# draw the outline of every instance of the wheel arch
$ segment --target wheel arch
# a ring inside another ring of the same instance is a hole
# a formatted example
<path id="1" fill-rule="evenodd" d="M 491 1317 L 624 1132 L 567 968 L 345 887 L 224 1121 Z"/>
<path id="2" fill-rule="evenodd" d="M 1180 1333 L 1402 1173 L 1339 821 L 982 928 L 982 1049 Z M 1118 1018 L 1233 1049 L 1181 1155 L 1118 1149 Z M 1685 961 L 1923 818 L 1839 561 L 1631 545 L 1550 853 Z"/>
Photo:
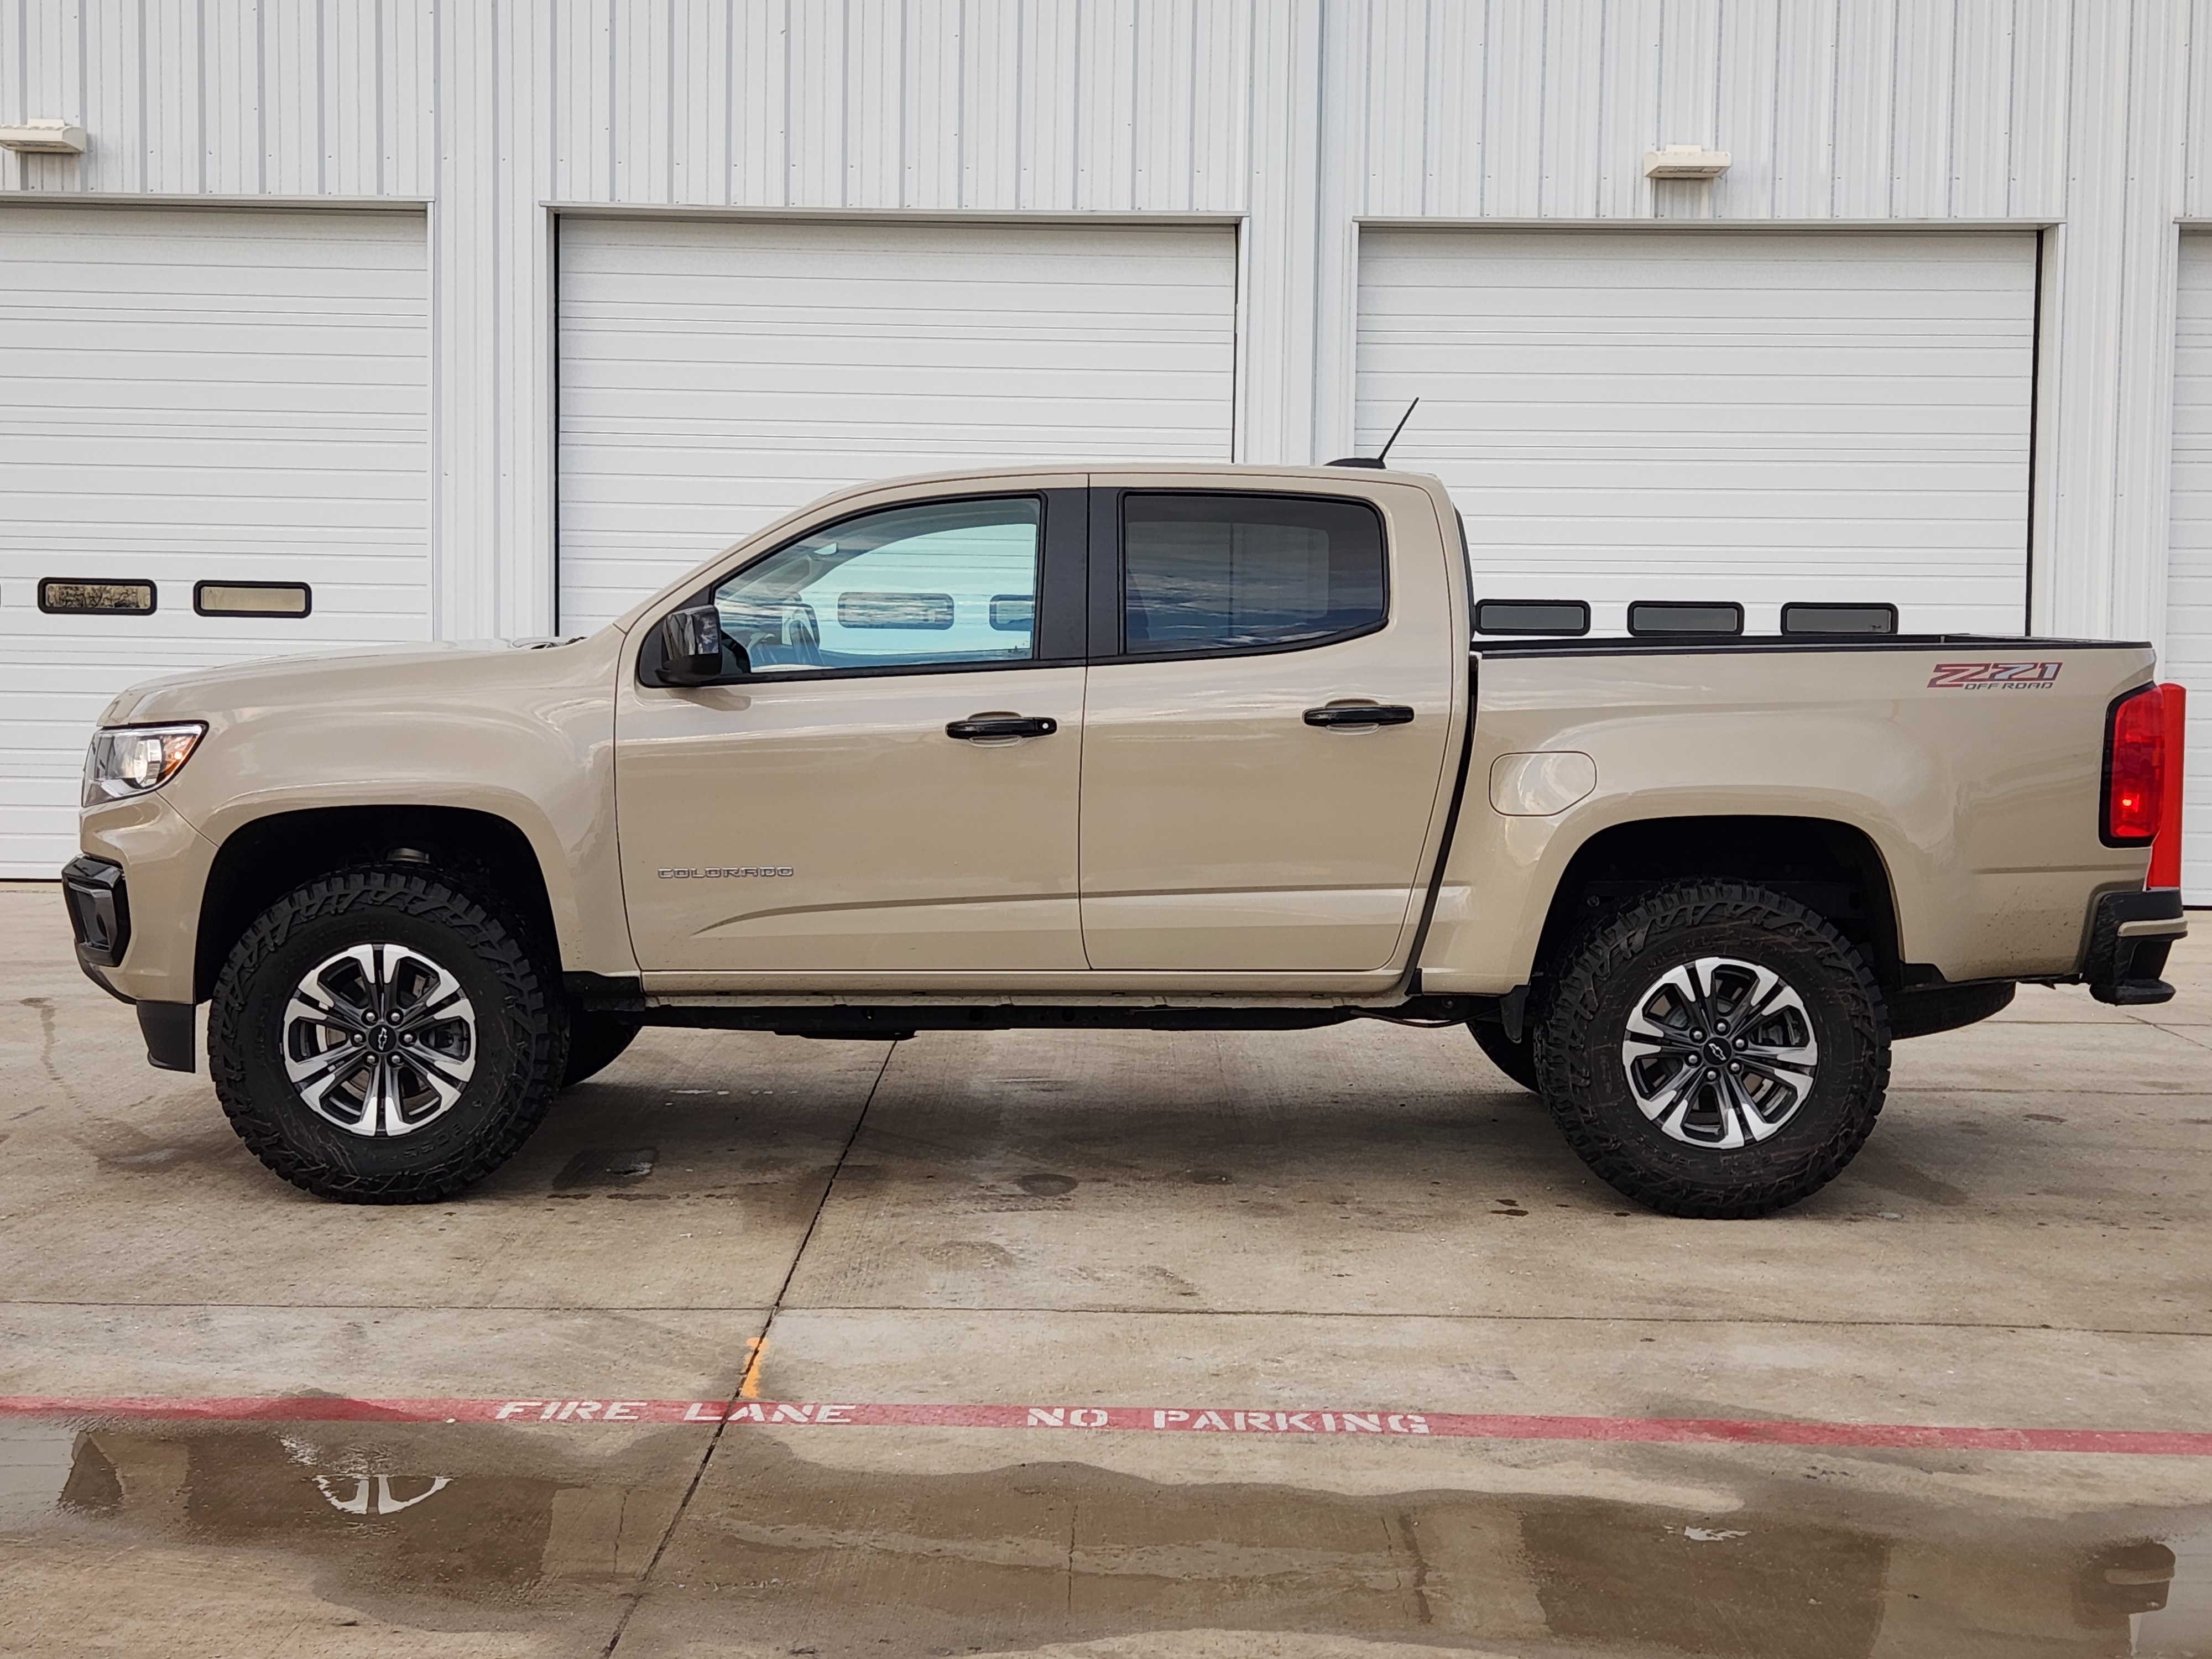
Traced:
<path id="1" fill-rule="evenodd" d="M 1583 927 L 1662 886 L 1680 880 L 1711 878 L 1753 883 L 1793 898 L 1835 926 L 1863 953 L 1885 992 L 1915 982 L 1918 971 L 1903 960 L 1895 885 L 1880 848 L 1862 827 L 1831 818 L 1776 815 L 1689 815 L 1615 823 L 1593 835 L 1575 850 L 1555 886 L 1538 940 L 1533 969 L 1539 977 L 1549 974 Z"/>
<path id="2" fill-rule="evenodd" d="M 529 835 L 510 819 L 483 810 L 439 805 L 377 805 L 295 809 L 271 813 L 240 824 L 223 839 L 210 865 L 198 914 L 194 956 L 194 1000 L 207 1000 L 233 947 L 260 914 L 283 894 L 333 871 L 369 863 L 420 865 L 424 874 L 452 880 L 480 899 L 495 902 L 520 924 L 528 942 L 557 963 L 562 937 L 543 864 Z"/>

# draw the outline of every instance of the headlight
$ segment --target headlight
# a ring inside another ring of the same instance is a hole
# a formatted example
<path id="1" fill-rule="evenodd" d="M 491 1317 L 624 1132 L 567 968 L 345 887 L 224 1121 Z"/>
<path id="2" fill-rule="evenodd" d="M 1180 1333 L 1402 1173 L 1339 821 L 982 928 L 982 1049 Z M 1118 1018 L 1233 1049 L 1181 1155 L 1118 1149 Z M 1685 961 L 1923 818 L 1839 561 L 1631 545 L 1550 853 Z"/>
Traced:
<path id="1" fill-rule="evenodd" d="M 114 799 L 141 794 L 160 787 L 182 768 L 207 729 L 204 722 L 112 728 L 98 731 L 90 744 L 84 770 L 82 805 L 88 808 Z"/>

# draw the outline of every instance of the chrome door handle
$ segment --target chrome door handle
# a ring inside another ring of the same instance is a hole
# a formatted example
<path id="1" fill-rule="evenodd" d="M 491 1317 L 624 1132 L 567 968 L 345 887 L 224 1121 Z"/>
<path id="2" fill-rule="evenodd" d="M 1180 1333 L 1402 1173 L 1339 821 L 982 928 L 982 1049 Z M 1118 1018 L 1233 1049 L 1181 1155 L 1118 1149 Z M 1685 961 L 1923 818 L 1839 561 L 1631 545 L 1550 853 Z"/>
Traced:
<path id="1" fill-rule="evenodd" d="M 1405 705 L 1334 704 L 1306 710 L 1302 717 L 1307 726 L 1328 728 L 1354 728 L 1412 724 L 1417 711 Z"/>
<path id="2" fill-rule="evenodd" d="M 1058 729 L 1057 720 L 1051 717 L 988 716 L 949 722 L 945 728 L 949 738 L 967 740 L 1045 736 L 1054 734 Z"/>

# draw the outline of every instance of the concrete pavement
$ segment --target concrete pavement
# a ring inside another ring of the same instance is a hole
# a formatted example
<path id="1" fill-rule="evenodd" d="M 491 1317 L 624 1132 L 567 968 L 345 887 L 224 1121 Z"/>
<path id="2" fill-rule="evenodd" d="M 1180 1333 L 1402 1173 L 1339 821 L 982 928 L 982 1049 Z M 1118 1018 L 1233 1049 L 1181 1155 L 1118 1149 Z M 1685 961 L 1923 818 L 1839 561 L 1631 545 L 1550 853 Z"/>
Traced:
<path id="1" fill-rule="evenodd" d="M 2069 990 L 2028 989 L 1998 1021 L 1899 1046 L 1891 1103 L 1866 1154 L 1814 1200 L 1762 1223 L 1683 1223 L 1634 1211 L 1582 1171 L 1536 1103 L 1492 1071 L 1463 1033 L 1365 1026 L 1275 1035 L 927 1035 L 897 1045 L 651 1030 L 604 1076 L 572 1091 L 515 1163 L 461 1202 L 393 1211 L 322 1205 L 270 1176 L 234 1139 L 204 1079 L 147 1069 L 131 1016 L 77 974 L 51 885 L 0 891 L 0 1395 L 611 1401 L 806 1401 L 1219 1412 L 1229 1433 L 688 1422 L 0 1419 L 0 1652 L 686 1655 L 1023 1653 L 1306 1657 L 1424 1646 L 1511 1655 L 2212 1655 L 2212 1457 L 1286 1433 L 1322 1412 L 2212 1431 L 2212 936 L 2182 947 L 2174 1005 L 2121 1012 Z"/>

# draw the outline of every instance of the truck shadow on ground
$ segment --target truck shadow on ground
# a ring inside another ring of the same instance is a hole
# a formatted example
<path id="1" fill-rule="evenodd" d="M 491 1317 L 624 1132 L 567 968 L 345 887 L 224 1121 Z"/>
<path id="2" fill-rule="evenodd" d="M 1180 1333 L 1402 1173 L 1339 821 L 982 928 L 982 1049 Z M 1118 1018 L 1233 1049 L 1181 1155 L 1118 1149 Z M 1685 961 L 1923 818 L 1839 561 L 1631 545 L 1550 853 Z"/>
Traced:
<path id="1" fill-rule="evenodd" d="M 950 1085 L 937 1077 L 878 1091 L 853 1136 L 857 1111 L 809 1107 L 804 1082 L 787 1078 L 779 1090 L 747 1089 L 741 1069 L 715 1073 L 720 1086 L 678 1089 L 637 1079 L 646 1065 L 634 1062 L 563 1095 L 531 1147 L 485 1190 L 512 1198 L 535 1192 L 638 1199 L 696 1195 L 790 1180 L 808 1187 L 836 1168 L 841 1187 L 890 1188 L 933 1182 L 939 1201 L 960 1188 L 968 1200 L 1002 1210 L 1055 1210 L 1097 1201 L 1107 1190 L 1186 1186 L 1250 1215 L 1280 1214 L 1290 1193 L 1356 1183 L 1351 1204 L 1378 1224 L 1419 1231 L 1426 1201 L 1441 1195 L 1462 1215 L 1470 1201 L 1505 1219 L 1540 1209 L 1644 1214 L 1590 1175 L 1565 1146 L 1540 1100 L 1492 1072 L 1470 1051 L 1466 1080 L 1446 1087 L 1419 1076 L 1348 1087 L 1334 1078 L 1254 1103 L 1231 1081 L 1217 1094 L 1166 1084 L 1153 1067 L 1110 1076 L 979 1074 Z M 1865 1188 L 1948 1209 L 1973 1202 L 1967 1189 L 1929 1171 L 1954 1161 L 1958 1127 L 1940 1118 L 1893 1109 L 1838 1187 L 1801 1208 L 1808 1214 L 1833 1208 L 1838 1190 L 1865 1208 Z M 1413 1206 L 1394 1223 L 1387 1211 L 1397 1202 Z M 2023 1163 L 2014 1167 L 2027 1187 L 2037 1181 Z"/>
<path id="2" fill-rule="evenodd" d="M 694 1103 L 648 1086 L 614 1081 L 584 1084 L 562 1098 L 536 1141 L 490 1188 L 514 1194 L 698 1195 L 769 1178 L 818 1181 L 835 1168 L 841 1188 L 883 1189 L 949 1183 L 967 1200 L 1004 1210 L 1058 1210 L 1143 1188 L 1178 1188 L 1188 1201 L 1267 1212 L 1268 1195 L 1313 1183 L 1358 1182 L 1367 1204 L 1388 1195 L 1413 1201 L 1470 1182 L 1508 1208 L 1540 1199 L 1578 1208 L 1621 1209 L 1624 1201 L 1589 1176 L 1564 1145 L 1540 1101 L 1510 1085 L 1486 1079 L 1465 1090 L 1440 1093 L 1399 1087 L 1367 1097 L 1332 1093 L 1244 1110 L 1216 1100 L 1160 1102 L 1132 1087 L 1066 1088 L 1049 1079 L 984 1079 L 955 1095 L 926 1089 L 872 1103 L 848 1149 L 832 1145 L 821 1126 L 793 1123 L 788 1107 Z"/>

